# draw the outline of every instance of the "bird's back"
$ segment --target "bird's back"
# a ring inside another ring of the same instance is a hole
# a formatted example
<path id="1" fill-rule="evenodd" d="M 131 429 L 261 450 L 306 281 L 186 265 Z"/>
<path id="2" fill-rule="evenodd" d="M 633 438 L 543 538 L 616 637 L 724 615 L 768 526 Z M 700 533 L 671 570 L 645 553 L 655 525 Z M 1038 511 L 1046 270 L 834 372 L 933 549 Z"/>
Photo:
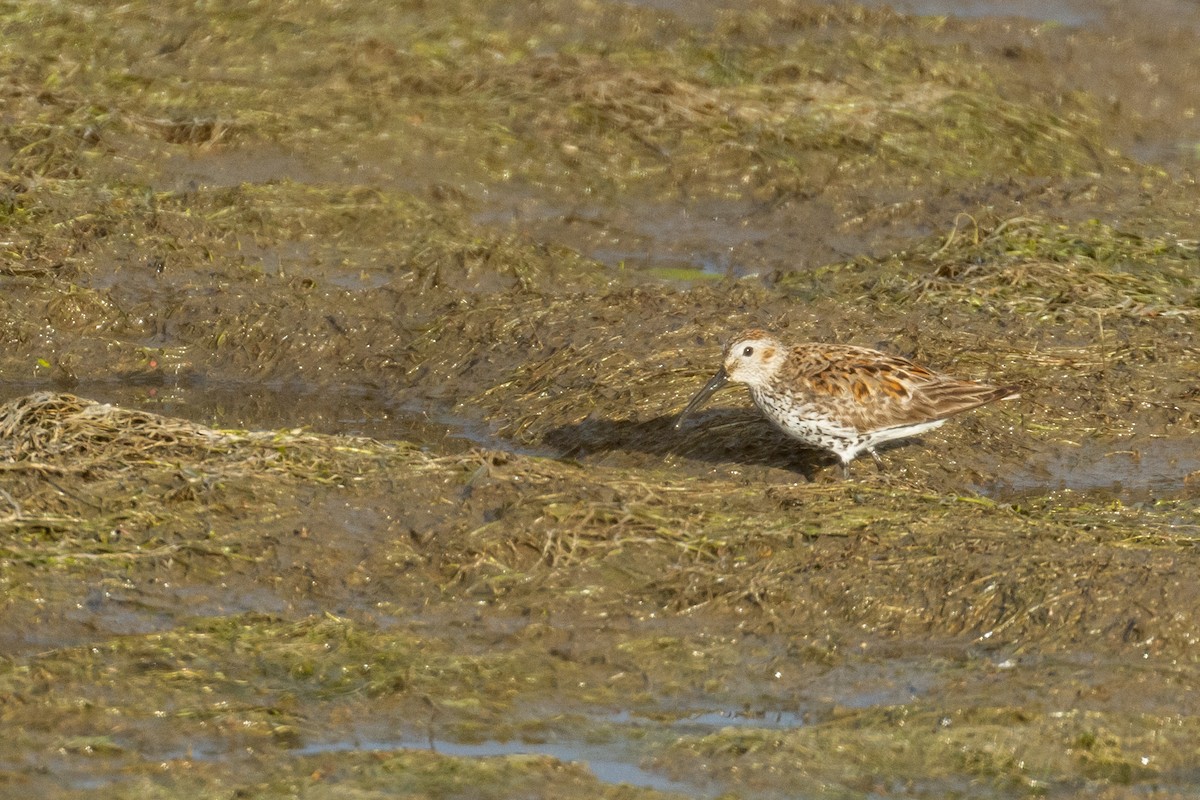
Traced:
<path id="1" fill-rule="evenodd" d="M 793 346 L 773 383 L 780 389 L 793 395 L 795 399 L 861 432 L 925 423 L 945 418 L 999 399 L 1015 396 L 1015 387 L 1000 387 L 943 375 L 901 357 L 862 347 L 814 343 Z"/>

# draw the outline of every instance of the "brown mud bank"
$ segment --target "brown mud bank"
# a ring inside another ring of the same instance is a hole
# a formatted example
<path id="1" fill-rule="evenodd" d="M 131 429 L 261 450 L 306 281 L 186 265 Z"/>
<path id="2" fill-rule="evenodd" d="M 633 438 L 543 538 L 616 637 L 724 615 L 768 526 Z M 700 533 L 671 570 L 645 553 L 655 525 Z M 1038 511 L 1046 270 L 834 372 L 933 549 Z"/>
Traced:
<path id="1" fill-rule="evenodd" d="M 1200 415 L 1200 247 L 1187 146 L 1147 148 L 1174 158 L 1153 166 L 1123 155 L 1132 143 L 1193 141 L 1187 59 L 1148 35 L 1005 20 L 961 20 L 769 0 L 707 13 L 562 0 L 525 8 L 502 3 L 214 5 L 185 18 L 151 5 L 1 4 L 0 183 L 0 588 L 0 790 L 45 796 L 778 797 L 1136 797 L 1196 791 L 1200 463 L 1194 441 Z M 1023 399 L 964 417 L 840 481 L 828 457 L 784 442 L 731 390 L 677 432 L 673 417 L 715 367 L 725 337 L 745 327 L 883 348 L 964 376 L 1022 384 Z"/>

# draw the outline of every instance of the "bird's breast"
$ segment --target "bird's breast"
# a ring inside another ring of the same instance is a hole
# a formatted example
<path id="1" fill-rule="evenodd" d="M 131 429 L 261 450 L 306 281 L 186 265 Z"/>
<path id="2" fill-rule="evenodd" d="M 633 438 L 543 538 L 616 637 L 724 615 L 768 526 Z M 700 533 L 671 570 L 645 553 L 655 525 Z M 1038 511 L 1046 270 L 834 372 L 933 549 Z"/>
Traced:
<path id="1" fill-rule="evenodd" d="M 761 387 L 751 387 L 751 395 L 756 405 L 768 419 L 784 432 L 807 443 L 827 446 L 830 439 L 848 439 L 857 436 L 857 431 L 848 420 L 840 418 L 828 404 L 820 404 L 804 394 L 769 390 Z"/>

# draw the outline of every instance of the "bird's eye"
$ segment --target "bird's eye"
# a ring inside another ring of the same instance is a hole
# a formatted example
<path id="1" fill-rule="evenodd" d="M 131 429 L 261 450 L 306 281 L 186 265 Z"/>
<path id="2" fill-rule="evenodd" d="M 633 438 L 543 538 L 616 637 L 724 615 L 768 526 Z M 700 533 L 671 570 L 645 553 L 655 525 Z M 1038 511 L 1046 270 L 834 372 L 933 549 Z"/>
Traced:
<path id="1" fill-rule="evenodd" d="M 748 357 L 752 356 L 754 352 L 754 347 L 747 345 L 743 350 L 743 356 Z"/>

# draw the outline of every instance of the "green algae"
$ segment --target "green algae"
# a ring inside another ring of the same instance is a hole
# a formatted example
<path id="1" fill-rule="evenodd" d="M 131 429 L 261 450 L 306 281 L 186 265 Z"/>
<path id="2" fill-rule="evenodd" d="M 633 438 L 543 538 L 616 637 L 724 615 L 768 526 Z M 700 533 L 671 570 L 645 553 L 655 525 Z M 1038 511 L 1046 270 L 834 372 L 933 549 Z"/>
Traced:
<path id="1" fill-rule="evenodd" d="M 964 722 L 930 748 L 910 736 L 940 730 L 933 720 L 888 732 L 868 713 L 790 732 L 711 733 L 695 741 L 646 722 L 632 731 L 561 714 L 561 706 L 598 715 L 633 704 L 649 713 L 722 704 L 795 708 L 798 696 L 827 710 L 802 688 L 830 670 L 855 669 L 855 651 L 895 648 L 902 640 L 1008 642 L 1016 658 L 1071 652 L 1080 636 L 1121 654 L 1133 646 L 1151 661 L 1131 681 L 1173 675 L 1188 652 L 1196 621 L 1181 606 L 1167 619 L 1128 611 L 1160 605 L 1194 539 L 1178 526 L 1188 502 L 1132 510 L 1106 500 L 1012 506 L 977 498 L 858 483 L 775 486 L 764 493 L 722 491 L 722 480 L 653 475 L 501 453 L 436 456 L 410 447 L 305 433 L 240 434 L 47 394 L 10 403 L 8 478 L 28 476 L 10 485 L 3 573 L 11 619 L 69 607 L 81 582 L 93 588 L 95 610 L 145 608 L 151 630 L 9 658 L 0 681 L 6 723 L 22 731 L 18 744 L 32 754 L 64 751 L 71 769 L 140 771 L 164 749 L 247 747 L 257 752 L 317 745 L 347 720 L 409 736 L 471 741 L 578 736 L 641 738 L 665 774 L 688 774 L 687 761 L 702 753 L 715 781 L 771 767 L 758 742 L 785 763 L 828 746 L 848 760 L 826 757 L 813 785 L 863 787 L 865 764 L 893 779 L 922 775 L 935 787 L 955 776 L 980 775 L 1002 787 L 1077 779 L 1134 782 L 1163 774 L 1184 747 L 1157 738 L 1155 770 L 1141 769 L 1133 755 L 1159 715 L 1118 718 L 1099 701 L 1087 726 L 1034 728 L 1019 704 L 982 726 Z M 360 541 L 317 510 L 316 496 L 377 504 L 389 496 L 389 536 Z M 218 609 L 271 574 L 307 615 L 221 614 Z M 738 620 L 727 633 L 656 631 L 659 615 L 704 619 L 703 628 Z M 212 595 L 217 581 L 223 586 L 209 614 L 196 618 L 181 597 Z M 1101 725 L 1108 731 L 1086 752 L 1070 741 Z M 190 491 L 162 492 L 165 476 L 191 475 Z M 967 683 L 996 681 L 995 669 L 966 670 Z M 139 509 L 115 522 L 87 508 Z M 432 490 L 468 499 L 422 506 Z M 48 476 L 71 493 L 30 491 Z M 560 622 L 594 619 L 584 639 Z M 348 603 L 360 610 L 347 617 L 314 610 Z M 1028 668 L 1051 675 L 1059 665 L 1034 659 Z M 336 555 L 350 546 L 360 553 L 356 566 Z M 259 765 L 257 780 L 278 780 L 278 771 Z M 456 616 L 473 605 L 483 625 Z M 824 742 L 849 723 L 843 744 Z M 287 757 L 297 771 L 311 762 Z"/>
<path id="2" fill-rule="evenodd" d="M 116 149 L 116 161 L 135 171 L 146 154 L 176 143 L 207 146 L 268 140 L 302 151 L 339 142 L 367 143 L 399 167 L 429 157 L 447 165 L 453 177 L 526 182 L 558 194 L 579 189 L 602 196 L 684 179 L 695 194 L 778 196 L 815 186 L 808 154 L 828 154 L 838 165 L 836 181 L 929 181 L 994 175 L 1092 172 L 1105 167 L 1099 127 L 1087 97 L 997 103 L 996 65 L 969 64 L 958 45 L 936 45 L 884 16 L 873 25 L 860 15 L 803 18 L 797 6 L 776 17 L 753 11 L 728 17 L 712 31 L 690 28 L 646 10 L 554 1 L 535 15 L 514 14 L 505 4 L 443 4 L 435 17 L 416 8 L 363 6 L 353 12 L 290 3 L 270 17 L 215 3 L 186 22 L 134 4 L 102 15 L 73 10 L 49 16 L 14 4 L 2 18 L 9 36 L 58 53 L 56 63 L 42 64 L 18 51 L 10 56 L 24 103 L 51 92 L 60 118 L 8 133 L 22 172 L 77 177 L 97 165 L 78 160 L 90 150 Z M 323 62 L 291 57 L 298 36 Z M 692 163 L 705 163 L 704 174 L 689 174 Z"/>
<path id="3" fill-rule="evenodd" d="M 853 8 L 761 1 L 693 25 L 662 11 L 561 0 L 526 9 L 503 3 L 208 5 L 186 19 L 146 5 L 0 5 L 5 106 L 0 123 L 0 369 L 40 390 L 0 406 L 0 584 L 3 588 L 0 781 L 51 796 L 81 796 L 98 784 L 115 796 L 659 796 L 652 790 L 601 783 L 582 766 L 540 756 L 460 757 L 408 750 L 414 740 L 617 741 L 658 775 L 708 779 L 731 796 L 947 796 L 1119 796 L 1192 787 L 1196 499 L 1193 477 L 1149 498 L 1042 482 L 1020 491 L 979 495 L 1049 449 L 1123 436 L 1186 440 L 1197 428 L 1194 189 L 1112 149 L 1107 104 L 1085 93 L 1041 88 L 1021 60 L 979 47 L 971 24 Z M 976 378 L 1021 382 L 1026 399 L 963 419 L 844 483 L 828 480 L 828 459 L 785 443 L 733 392 L 679 433 L 673 415 L 716 366 L 724 337 L 745 326 L 888 348 Z M 544 209 L 607 234 L 605 218 L 563 208 L 651 208 L 700 198 L 744 204 L 756 215 L 826 205 L 847 238 L 900 223 L 905 241 L 758 280 L 711 280 L 681 269 L 613 270 L 535 234 Z M 144 401 L 211 380 L 273 386 L 284 406 L 366 385 L 402 409 L 446 413 L 484 427 L 504 449 L 225 428 L 43 390 L 136 387 Z M 797 724 L 688 729 L 696 713 L 792 714 Z M 309 754 L 364 739 L 381 749 Z"/>
<path id="4" fill-rule="evenodd" d="M 726 731 L 680 741 L 675 747 L 705 761 L 715 771 L 734 769 L 755 777 L 787 770 L 797 790 L 816 796 L 857 796 L 861 793 L 906 787 L 919 797 L 968 792 L 976 796 L 1086 796 L 1102 784 L 1128 785 L 1150 780 L 1183 766 L 1192 755 L 1194 731 L 1156 719 L 1122 719 L 1072 711 L 1042 713 L 1002 708 L 977 708 L 967 711 L 916 707 L 838 713 L 831 719 L 798 731 Z"/>

